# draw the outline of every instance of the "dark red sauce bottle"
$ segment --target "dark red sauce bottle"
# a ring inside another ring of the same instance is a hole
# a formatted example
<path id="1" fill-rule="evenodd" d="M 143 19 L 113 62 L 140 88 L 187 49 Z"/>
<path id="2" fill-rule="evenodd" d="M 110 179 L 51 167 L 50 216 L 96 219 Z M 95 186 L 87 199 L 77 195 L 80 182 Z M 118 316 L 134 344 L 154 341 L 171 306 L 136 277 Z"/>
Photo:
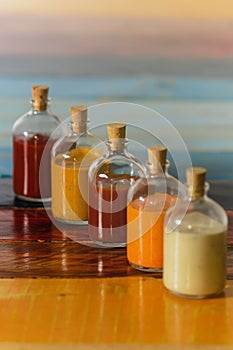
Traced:
<path id="1" fill-rule="evenodd" d="M 88 175 L 89 201 L 88 205 L 89 209 L 88 215 L 89 235 L 91 240 L 100 246 L 105 247 L 120 247 L 126 245 L 127 208 L 127 197 L 129 189 L 138 178 L 146 176 L 147 171 L 142 162 L 127 151 L 127 141 L 125 138 L 126 125 L 123 123 L 112 123 L 107 125 L 109 140 L 107 143 L 108 150 L 106 154 L 94 161 L 90 167 Z"/>
<path id="2" fill-rule="evenodd" d="M 30 111 L 18 119 L 13 126 L 13 188 L 17 197 L 24 200 L 41 202 L 51 200 L 51 149 L 56 139 L 56 138 L 51 135 L 55 129 L 59 126 L 60 120 L 57 116 L 50 112 L 48 108 L 48 93 L 49 87 L 45 85 L 36 85 L 32 87 L 32 98 L 31 103 L 32 107 Z"/>

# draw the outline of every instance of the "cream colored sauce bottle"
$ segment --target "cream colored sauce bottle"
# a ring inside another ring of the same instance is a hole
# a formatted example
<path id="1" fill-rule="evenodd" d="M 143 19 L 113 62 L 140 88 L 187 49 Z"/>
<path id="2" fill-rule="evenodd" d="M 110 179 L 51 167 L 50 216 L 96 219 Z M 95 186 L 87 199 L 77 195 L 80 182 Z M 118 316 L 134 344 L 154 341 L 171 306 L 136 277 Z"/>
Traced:
<path id="1" fill-rule="evenodd" d="M 164 270 L 163 279 L 165 287 L 173 293 L 183 296 L 197 298 L 203 298 L 217 295 L 224 290 L 226 279 L 226 266 L 227 246 L 226 242 L 227 224 L 227 217 L 225 211 L 217 203 L 210 199 L 205 194 L 205 169 L 201 168 L 192 168 L 188 173 L 188 188 L 190 205 L 182 220 L 178 220 L 174 217 L 174 222 L 167 225 L 172 208 L 168 212 L 166 218 L 164 242 Z M 181 202 L 177 212 L 179 214 L 183 204 Z M 192 176 L 190 174 L 192 169 Z"/>

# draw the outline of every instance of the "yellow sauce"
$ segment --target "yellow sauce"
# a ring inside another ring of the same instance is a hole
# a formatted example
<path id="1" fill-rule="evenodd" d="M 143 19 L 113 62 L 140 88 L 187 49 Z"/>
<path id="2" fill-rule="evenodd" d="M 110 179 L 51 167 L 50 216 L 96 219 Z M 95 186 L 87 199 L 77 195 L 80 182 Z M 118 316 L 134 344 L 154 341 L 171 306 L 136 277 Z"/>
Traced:
<path id="1" fill-rule="evenodd" d="M 52 162 L 52 210 L 54 217 L 60 220 L 68 222 L 87 221 L 88 219 L 88 173 L 89 167 L 94 160 L 101 155 L 96 151 L 94 151 L 89 147 L 79 147 L 63 155 L 58 155 Z"/>

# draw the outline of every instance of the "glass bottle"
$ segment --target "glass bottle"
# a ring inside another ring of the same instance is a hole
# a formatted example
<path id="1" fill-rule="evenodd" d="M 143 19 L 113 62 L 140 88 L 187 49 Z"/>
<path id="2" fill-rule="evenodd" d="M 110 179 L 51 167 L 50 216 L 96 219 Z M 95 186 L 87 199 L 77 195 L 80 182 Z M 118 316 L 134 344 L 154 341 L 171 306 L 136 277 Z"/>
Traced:
<path id="1" fill-rule="evenodd" d="M 99 138 L 88 131 L 87 107 L 76 105 L 70 107 L 71 123 L 70 134 L 58 140 L 53 147 L 52 152 L 52 212 L 54 217 L 60 221 L 73 224 L 88 224 L 88 196 L 87 192 L 88 188 L 88 170 L 91 163 L 103 153 L 103 143 Z"/>
<path id="2" fill-rule="evenodd" d="M 127 195 L 129 187 L 139 178 L 146 175 L 147 171 L 143 163 L 127 151 L 127 141 L 125 137 L 126 128 L 126 124 L 122 123 L 112 123 L 107 125 L 109 141 L 107 143 L 108 150 L 106 154 L 98 159 L 91 165 L 88 176 L 89 178 L 89 235 L 92 240 L 100 246 L 105 247 L 109 247 L 126 246 L 127 207 Z"/>
<path id="3" fill-rule="evenodd" d="M 166 159 L 167 149 L 164 145 L 155 145 L 148 148 L 148 159 L 149 177 L 138 180 L 130 189 L 128 195 L 127 222 L 127 258 L 130 265 L 135 268 L 144 271 L 162 271 L 163 265 L 163 247 L 164 219 L 166 210 L 176 202 L 178 197 L 184 195 L 184 186 L 175 178 L 168 174 L 169 163 Z"/>
<path id="4" fill-rule="evenodd" d="M 17 120 L 13 126 L 13 188 L 17 197 L 24 200 L 39 202 L 51 200 L 51 173 L 50 169 L 51 155 L 51 148 L 56 140 L 50 137 L 51 133 L 57 128 L 60 123 L 60 119 L 50 111 L 49 107 L 50 99 L 48 99 L 48 95 L 49 87 L 46 85 L 34 85 L 32 88 L 31 110 Z"/>
<path id="5" fill-rule="evenodd" d="M 227 225 L 227 216 L 223 208 L 218 204 L 207 196 L 209 185 L 205 183 L 206 169 L 199 167 L 196 167 L 187 169 L 187 194 L 186 199 L 178 203 L 177 207 L 173 212 L 173 207 L 168 211 L 166 216 L 164 250 L 164 272 L 163 279 L 165 287 L 171 292 L 184 297 L 203 298 L 213 296 L 222 292 L 225 286 L 226 272 L 226 255 L 227 247 L 226 243 Z M 184 206 L 186 209 L 188 204 L 188 209 L 184 212 Z"/>

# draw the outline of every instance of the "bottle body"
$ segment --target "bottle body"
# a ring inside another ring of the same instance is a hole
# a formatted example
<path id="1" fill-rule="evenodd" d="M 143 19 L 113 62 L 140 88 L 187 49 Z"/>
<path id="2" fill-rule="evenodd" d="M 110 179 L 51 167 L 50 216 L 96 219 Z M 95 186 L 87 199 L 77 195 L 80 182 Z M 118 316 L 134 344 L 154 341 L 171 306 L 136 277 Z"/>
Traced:
<path id="1" fill-rule="evenodd" d="M 165 173 L 161 173 L 156 175 L 150 176 L 146 179 L 141 179 L 129 190 L 129 202 L 127 210 L 128 217 L 127 234 L 127 258 L 130 265 L 135 268 L 144 271 L 162 271 L 163 267 L 163 248 L 164 220 L 165 214 L 169 207 L 173 205 L 177 200 L 180 186 L 182 187 L 179 181 Z"/>
<path id="2" fill-rule="evenodd" d="M 46 110 L 38 111 L 33 109 L 27 113 L 16 121 L 13 127 L 13 186 L 16 196 L 25 200 L 43 202 L 41 201 L 51 200 L 51 173 L 50 169 L 51 155 L 51 149 L 56 140 L 57 139 L 50 136 L 60 123 L 60 119 L 55 115 Z"/>
<path id="3" fill-rule="evenodd" d="M 210 297 L 221 293 L 224 289 L 226 277 L 226 264 L 227 246 L 226 242 L 227 228 L 227 217 L 225 212 L 217 203 L 205 196 L 191 200 L 187 211 L 182 220 L 180 215 L 186 202 L 181 202 L 177 207 L 174 219 L 170 219 L 171 212 L 168 211 L 166 217 L 166 224 L 164 242 L 164 272 L 163 279 L 165 287 L 171 292 L 185 297 L 200 298 Z"/>
<path id="4" fill-rule="evenodd" d="M 127 197 L 129 189 L 138 178 L 145 176 L 146 170 L 143 164 L 129 153 L 125 149 L 126 143 L 122 140 L 122 149 L 112 151 L 110 146 L 108 153 L 94 162 L 90 168 L 88 178 L 89 176 L 89 235 L 92 240 L 99 245 L 105 247 L 109 247 L 126 246 L 127 208 Z"/>
<path id="5" fill-rule="evenodd" d="M 54 146 L 52 152 L 52 213 L 56 219 L 62 222 L 74 224 L 88 224 L 88 171 L 91 163 L 103 153 L 103 144 L 99 138 L 86 131 L 85 133 L 79 134 L 74 133 L 59 140 Z"/>

